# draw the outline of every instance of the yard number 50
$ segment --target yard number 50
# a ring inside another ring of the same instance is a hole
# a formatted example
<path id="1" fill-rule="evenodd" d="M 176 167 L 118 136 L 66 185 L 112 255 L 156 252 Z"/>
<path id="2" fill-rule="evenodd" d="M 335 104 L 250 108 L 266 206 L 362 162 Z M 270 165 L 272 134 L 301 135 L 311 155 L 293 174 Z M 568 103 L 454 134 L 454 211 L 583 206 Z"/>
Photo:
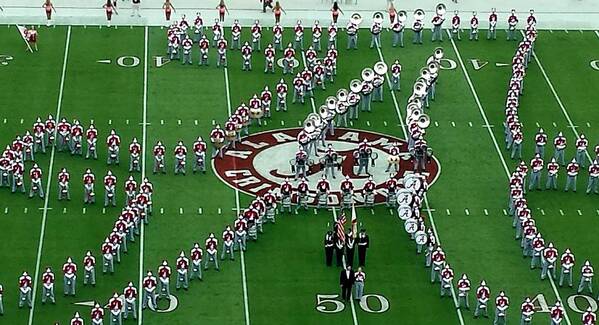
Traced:
<path id="1" fill-rule="evenodd" d="M 345 309 L 345 303 L 336 299 L 340 298 L 338 294 L 316 294 L 316 310 L 323 313 L 339 313 Z M 383 313 L 387 311 L 390 307 L 389 302 L 384 296 L 376 294 L 365 294 L 359 303 L 359 307 L 366 312 L 373 313 Z M 379 304 L 378 309 L 373 309 L 368 305 L 369 298 L 373 298 L 378 300 Z"/>

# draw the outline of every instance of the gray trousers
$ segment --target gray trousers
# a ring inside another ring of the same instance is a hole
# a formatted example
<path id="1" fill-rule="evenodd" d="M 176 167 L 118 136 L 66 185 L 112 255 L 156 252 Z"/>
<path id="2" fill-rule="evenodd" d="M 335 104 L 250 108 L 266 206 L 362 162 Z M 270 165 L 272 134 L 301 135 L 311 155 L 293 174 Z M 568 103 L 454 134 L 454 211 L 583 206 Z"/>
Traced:
<path id="1" fill-rule="evenodd" d="M 355 294 L 354 298 L 359 301 L 362 299 L 364 288 L 364 282 L 355 281 Z"/>
<path id="2" fill-rule="evenodd" d="M 598 185 L 599 181 L 599 177 L 595 177 L 589 176 L 588 181 L 588 183 L 586 193 L 590 195 L 591 191 L 595 193 L 595 194 L 599 194 Z"/>
<path id="3" fill-rule="evenodd" d="M 470 309 L 469 304 L 468 294 L 467 292 L 462 295 L 458 295 L 458 305 L 459 307 L 463 307 L 467 309 Z"/>
<path id="4" fill-rule="evenodd" d="M 32 294 L 30 289 L 27 293 L 23 293 L 23 291 L 19 290 L 19 301 L 18 305 L 20 309 L 21 308 L 26 305 L 28 306 L 26 307 L 32 308 Z"/>
<path id="5" fill-rule="evenodd" d="M 567 180 L 565 189 L 566 193 L 569 189 L 572 189 L 575 193 L 576 191 L 576 184 L 577 176 L 567 176 Z"/>
<path id="6" fill-rule="evenodd" d="M 433 42 L 438 40 L 439 41 L 443 41 L 442 25 L 435 25 L 433 29 L 432 36 L 432 40 Z"/>
<path id="7" fill-rule="evenodd" d="M 395 47 L 399 44 L 400 47 L 404 47 L 404 43 L 403 41 L 404 37 L 404 33 L 403 30 L 399 32 L 394 32 L 393 35 L 392 42 L 392 46 Z"/>
<path id="8" fill-rule="evenodd" d="M 581 277 L 577 291 L 578 294 L 582 293 L 585 288 L 588 289 L 589 293 L 592 294 L 592 278 L 590 278 L 587 280 L 586 281 L 585 277 Z"/>
<path id="9" fill-rule="evenodd" d="M 541 171 L 532 171 L 531 173 L 529 185 L 529 190 L 533 190 L 536 186 L 537 191 L 541 189 L 540 180 Z"/>
<path id="10" fill-rule="evenodd" d="M 196 265 L 196 263 L 192 261 L 191 266 L 191 270 L 189 278 L 190 281 L 196 278 L 200 280 L 202 280 L 202 272 L 201 261 L 199 261 Z"/>
<path id="11" fill-rule="evenodd" d="M 124 319 L 127 319 L 130 313 L 131 314 L 132 314 L 133 319 L 137 319 L 137 313 L 136 302 L 135 300 L 129 301 L 128 302 L 125 298 L 124 307 Z"/>
<path id="12" fill-rule="evenodd" d="M 564 164 L 565 166 L 564 149 L 556 149 L 554 155 L 555 160 L 556 158 L 556 162 L 563 166 Z"/>
<path id="13" fill-rule="evenodd" d="M 47 287 L 42 285 L 42 296 L 41 298 L 42 304 L 45 304 L 48 299 L 49 299 L 51 303 L 55 304 L 54 286 L 47 288 Z"/>
<path id="14" fill-rule="evenodd" d="M 142 295 L 142 307 L 143 309 L 147 308 L 150 303 L 154 308 L 156 305 L 156 297 L 155 290 L 149 291 L 144 289 Z"/>
<path id="15" fill-rule="evenodd" d="M 207 270 L 209 266 L 209 262 L 210 264 L 212 262 L 214 265 L 216 270 L 219 270 L 219 266 L 218 261 L 217 252 L 216 252 L 212 254 L 208 253 L 206 255 L 204 266 L 204 270 Z"/>
<path id="16" fill-rule="evenodd" d="M 76 290 L 76 276 L 69 278 L 66 276 L 64 276 L 64 280 L 63 291 L 65 296 L 68 295 L 75 296 Z"/>
<path id="17" fill-rule="evenodd" d="M 182 272 L 177 272 L 176 288 L 177 290 L 181 288 L 182 287 L 185 289 L 187 289 L 189 285 L 189 281 L 188 272 L 180 273 Z"/>
<path id="18" fill-rule="evenodd" d="M 95 268 L 90 269 L 92 270 L 84 270 L 84 277 L 83 284 L 86 285 L 88 284 L 95 285 L 96 283 Z"/>
<path id="19" fill-rule="evenodd" d="M 566 272 L 566 268 L 562 267 L 560 272 L 559 285 L 560 287 L 563 286 L 564 279 L 568 280 L 568 284 L 571 288 L 573 285 L 573 281 L 572 270 L 569 270 L 569 272 Z"/>
<path id="20" fill-rule="evenodd" d="M 353 35 L 348 35 L 347 49 L 356 49 L 357 51 L 357 34 Z"/>
<path id="21" fill-rule="evenodd" d="M 557 178 L 557 174 L 553 175 L 549 175 L 548 173 L 546 185 L 546 189 L 551 189 L 556 190 L 557 188 L 557 181 L 556 183 Z"/>
<path id="22" fill-rule="evenodd" d="M 376 46 L 378 48 L 382 47 L 381 46 L 380 39 L 380 33 L 378 34 L 372 34 L 371 42 L 370 44 L 370 48 L 374 48 Z"/>
<path id="23" fill-rule="evenodd" d="M 478 317 L 482 314 L 481 313 L 486 317 L 488 317 L 488 309 L 487 304 L 483 305 L 480 300 L 477 299 L 477 303 L 474 314 L 474 317 Z"/>
<path id="24" fill-rule="evenodd" d="M 109 324 L 112 325 L 121 325 L 122 323 L 122 312 L 119 311 L 117 314 L 115 314 L 111 312 L 109 312 Z"/>
<path id="25" fill-rule="evenodd" d="M 170 281 L 164 281 L 161 279 L 159 279 L 158 282 L 158 291 L 159 289 L 158 299 L 165 298 L 170 299 Z"/>
<path id="26" fill-rule="evenodd" d="M 577 163 L 579 164 L 581 168 L 584 168 L 586 165 L 586 151 L 584 150 L 578 150 L 577 149 L 575 158 Z"/>
<path id="27" fill-rule="evenodd" d="M 422 44 L 422 31 L 414 31 L 413 42 L 413 44 Z"/>

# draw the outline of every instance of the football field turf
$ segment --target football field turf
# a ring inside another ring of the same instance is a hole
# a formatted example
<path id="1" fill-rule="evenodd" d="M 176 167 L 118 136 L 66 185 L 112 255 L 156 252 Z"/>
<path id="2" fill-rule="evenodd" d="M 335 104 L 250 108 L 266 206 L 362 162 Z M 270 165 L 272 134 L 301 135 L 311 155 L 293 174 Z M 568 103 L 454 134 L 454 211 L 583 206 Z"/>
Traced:
<path id="1" fill-rule="evenodd" d="M 92 120 L 98 130 L 100 144 L 113 127 L 120 135 L 125 148 L 134 136 L 142 143 L 145 154 L 144 171 L 155 186 L 153 219 L 124 255 L 113 276 L 99 274 L 97 287 L 83 287 L 80 269 L 77 297 L 62 297 L 62 277 L 58 274 L 68 255 L 80 265 L 84 252 L 91 249 L 100 261 L 99 247 L 121 211 L 119 207 L 104 208 L 100 199 L 94 206 L 84 206 L 80 176 L 90 167 L 100 179 L 107 171 L 105 146 L 100 145 L 98 161 L 53 151 L 35 158 L 44 173 L 43 187 L 49 189 L 46 199 L 32 198 L 0 189 L 0 230 L 4 239 L 0 249 L 0 282 L 4 287 L 5 316 L 0 317 L 0 324 L 66 324 L 77 310 L 88 320 L 91 300 L 105 303 L 114 291 L 121 292 L 130 280 L 138 287 L 141 278 L 166 258 L 172 265 L 181 250 L 188 252 L 194 242 L 202 243 L 211 231 L 218 235 L 254 198 L 225 184 L 211 168 L 205 174 L 172 175 L 172 150 L 179 139 L 189 146 L 199 135 L 207 140 L 215 122 L 223 125 L 232 110 L 268 85 L 271 91 L 282 76 L 280 68 L 276 74 L 263 74 L 263 54 L 254 54 L 252 72 L 241 72 L 242 59 L 238 51 L 230 51 L 228 69 L 214 67 L 215 49 L 210 49 L 210 67 L 197 67 L 197 51 L 194 47 L 194 66 L 183 66 L 178 60 L 161 65 L 158 56 L 165 56 L 167 31 L 158 27 L 140 28 L 57 27 L 40 29 L 40 52 L 28 53 L 14 26 L 0 27 L 0 54 L 12 57 L 0 66 L 0 134 L 5 144 L 29 129 L 37 116 L 80 120 L 86 127 Z M 403 66 L 401 92 L 395 93 L 397 103 L 386 85 L 383 103 L 373 103 L 371 113 L 364 113 L 347 129 L 366 130 L 404 139 L 405 105 L 413 83 L 435 47 L 443 46 L 445 54 L 435 100 L 428 111 L 432 122 L 426 136 L 441 167 L 440 174 L 427 193 L 426 222 L 433 225 L 457 277 L 467 272 L 474 289 L 482 278 L 489 284 L 492 300 L 501 289 L 511 298 L 508 323 L 520 321 L 519 305 L 525 297 L 535 298 L 534 324 L 549 324 L 548 307 L 562 299 L 568 316 L 567 324 L 579 324 L 582 312 L 589 306 L 597 308 L 595 297 L 575 294 L 583 261 L 599 262 L 597 229 L 599 214 L 599 195 L 585 195 L 587 171 L 580 172 L 577 193 L 564 193 L 565 171 L 560 171 L 557 191 L 530 191 L 526 197 L 546 242 L 552 241 L 561 253 L 569 247 L 576 256 L 573 289 L 540 278 L 540 270 L 531 270 L 514 235 L 511 217 L 507 217 L 508 177 L 517 165 L 505 149 L 503 131 L 505 99 L 516 42 L 506 42 L 502 35 L 496 40 L 432 42 L 426 33 L 424 45 L 413 45 L 407 32 L 405 48 L 392 48 L 390 33 L 383 33 L 381 50 L 368 49 L 369 34 L 363 29 L 358 50 L 345 51 L 345 33 L 339 35 L 338 76 L 326 91 L 315 90 L 314 108 L 309 100 L 303 105 L 290 103 L 288 112 L 274 112 L 263 127 L 252 126 L 250 133 L 299 127 L 309 113 L 383 57 L 389 66 L 398 58 Z M 157 311 L 144 310 L 138 321 L 128 320 L 125 324 L 378 324 L 489 324 L 491 319 L 473 319 L 474 295 L 470 295 L 471 310 L 457 310 L 452 298 L 439 298 L 439 284 L 430 284 L 430 272 L 395 212 L 380 204 L 373 209 L 357 208 L 358 218 L 372 239 L 367 259 L 365 293 L 370 295 L 364 302 L 344 303 L 339 297 L 339 269 L 324 266 L 323 237 L 333 219 L 333 211 L 300 210 L 298 214 L 279 213 L 276 224 L 266 224 L 264 233 L 233 261 L 221 261 L 221 271 L 206 270 L 203 282 L 192 281 L 188 291 L 172 291 L 177 303 L 161 302 Z M 599 100 L 599 74 L 590 63 L 599 59 L 599 39 L 594 31 L 540 31 L 535 47 L 536 54 L 528 68 L 518 116 L 524 124 L 523 158 L 528 164 L 534 153 L 533 137 L 540 125 L 551 138 L 561 130 L 568 139 L 566 161 L 574 157 L 576 135 L 583 132 L 590 140 L 589 155 L 599 138 L 599 114 L 593 105 Z M 48 265 L 57 273 L 57 305 L 41 305 L 40 275 Z M 34 308 L 18 310 L 18 277 L 26 269 L 36 284 Z M 152 175 L 152 146 L 160 139 L 167 147 L 167 175 Z M 63 166 L 71 173 L 71 202 L 57 201 L 57 175 Z M 126 150 L 121 150 L 121 166 L 111 168 L 118 178 L 118 206 L 124 202 L 123 183 L 128 175 Z M 272 157 L 283 164 L 288 158 Z M 554 154 L 549 145 L 545 157 Z M 387 164 L 381 156 L 377 165 Z M 139 182 L 142 173 L 133 173 Z M 493 303 L 488 308 L 493 319 Z M 293 38 L 289 30 L 284 39 Z"/>

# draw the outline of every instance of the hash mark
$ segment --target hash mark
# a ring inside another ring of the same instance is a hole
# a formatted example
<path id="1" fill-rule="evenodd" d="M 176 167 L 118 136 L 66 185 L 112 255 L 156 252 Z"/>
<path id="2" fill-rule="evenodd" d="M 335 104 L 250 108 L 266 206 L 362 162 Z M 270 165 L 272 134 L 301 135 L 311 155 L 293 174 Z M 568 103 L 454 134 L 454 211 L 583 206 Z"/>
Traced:
<path id="1" fill-rule="evenodd" d="M 197 127 L 198 123 L 198 120 L 194 120 L 194 123 Z"/>
<path id="2" fill-rule="evenodd" d="M 353 126 L 353 121 L 350 121 L 350 126 L 354 127 Z"/>
<path id="3" fill-rule="evenodd" d="M 179 118 L 178 123 L 178 125 L 181 125 L 182 122 Z"/>
<path id="4" fill-rule="evenodd" d="M 367 120 L 366 123 L 369 128 L 370 126 L 370 121 Z"/>
<path id="5" fill-rule="evenodd" d="M 7 123 L 7 119 L 5 117 L 3 120 L 4 125 L 5 124 Z"/>
<path id="6" fill-rule="evenodd" d="M 589 129 L 591 126 L 589 122 L 586 123 L 586 124 Z"/>
<path id="7" fill-rule="evenodd" d="M 577 210 L 579 216 L 582 216 L 582 213 L 580 209 Z"/>
<path id="8" fill-rule="evenodd" d="M 126 125 L 129 125 L 129 121 L 130 123 L 129 119 L 126 119 Z"/>
<path id="9" fill-rule="evenodd" d="M 298 120 L 298 126 L 301 126 L 302 124 L 302 122 Z"/>
<path id="10" fill-rule="evenodd" d="M 110 118 L 108 121 L 108 125 L 112 125 L 112 121 Z"/>
<path id="11" fill-rule="evenodd" d="M 558 127 L 557 126 L 556 122 L 554 122 L 552 123 L 554 127 Z"/>
<path id="12" fill-rule="evenodd" d="M 503 209 L 503 214 L 507 216 L 507 212 L 506 209 Z"/>
<path id="13" fill-rule="evenodd" d="M 24 123 L 24 119 L 22 117 L 20 120 L 20 124 L 23 124 Z"/>
<path id="14" fill-rule="evenodd" d="M 215 120 L 212 120 L 212 126 L 215 126 L 216 124 Z"/>
<path id="15" fill-rule="evenodd" d="M 162 118 L 160 121 L 161 125 L 164 125 L 164 121 Z"/>
<path id="16" fill-rule="evenodd" d="M 105 214 L 106 212 L 106 208 L 103 208 L 102 210 L 102 214 Z"/>
<path id="17" fill-rule="evenodd" d="M 4 213 L 7 214 L 8 214 L 9 208 L 7 207 L 5 207 Z"/>
<path id="18" fill-rule="evenodd" d="M 439 125 L 437 121 L 435 121 L 434 124 L 437 128 Z"/>
<path id="19" fill-rule="evenodd" d="M 545 213 L 544 209 L 540 209 L 541 214 L 544 215 L 545 215 Z"/>
<path id="20" fill-rule="evenodd" d="M 486 209 L 484 209 L 484 213 L 487 217 L 488 215 L 488 210 Z"/>
<path id="21" fill-rule="evenodd" d="M 160 208 L 160 214 L 164 214 L 164 208 Z"/>
<path id="22" fill-rule="evenodd" d="M 472 128 L 473 124 L 472 122 L 468 122 L 470 128 L 471 126 Z"/>
<path id="23" fill-rule="evenodd" d="M 315 209 L 313 210 L 315 215 L 318 214 L 317 209 Z"/>
<path id="24" fill-rule="evenodd" d="M 537 128 L 540 128 L 540 124 L 537 122 L 535 123 Z"/>
<path id="25" fill-rule="evenodd" d="M 371 208 L 370 210 L 372 215 L 376 214 L 374 213 L 374 209 Z"/>
<path id="26" fill-rule="evenodd" d="M 447 215 L 451 215 L 451 213 L 449 209 L 446 209 L 446 213 Z"/>
<path id="27" fill-rule="evenodd" d="M 203 209 L 200 207 L 198 210 L 198 214 L 202 215 L 203 213 Z"/>
<path id="28" fill-rule="evenodd" d="M 183 214 L 183 208 L 180 208 L 179 211 L 180 214 Z"/>
<path id="29" fill-rule="evenodd" d="M 468 209 L 466 207 L 465 212 L 466 215 L 470 215 L 470 213 Z"/>
<path id="30" fill-rule="evenodd" d="M 384 126 L 386 127 L 388 125 L 387 121 L 383 121 Z"/>
<path id="31" fill-rule="evenodd" d="M 218 213 L 219 215 L 223 213 L 222 212 L 221 208 L 218 208 Z"/>
<path id="32" fill-rule="evenodd" d="M 562 209 L 559 210 L 559 211 L 562 216 L 564 216 L 564 213 Z"/>
<path id="33" fill-rule="evenodd" d="M 565 30 L 564 30 L 567 35 L 569 32 L 567 29 Z"/>
<path id="34" fill-rule="evenodd" d="M 87 208 L 83 207 L 82 212 L 82 214 L 86 214 L 86 209 Z"/>
<path id="35" fill-rule="evenodd" d="M 280 126 L 284 126 L 284 122 L 282 119 L 280 124 L 282 125 Z"/>
<path id="36" fill-rule="evenodd" d="M 28 209 L 26 206 L 24 209 L 24 213 L 27 214 L 28 213 Z"/>
<path id="37" fill-rule="evenodd" d="M 453 127 L 457 126 L 456 125 L 454 121 L 451 122 L 452 126 Z"/>
<path id="38" fill-rule="evenodd" d="M 67 207 L 63 208 L 63 214 L 66 214 L 67 212 L 67 208 L 65 208 Z"/>

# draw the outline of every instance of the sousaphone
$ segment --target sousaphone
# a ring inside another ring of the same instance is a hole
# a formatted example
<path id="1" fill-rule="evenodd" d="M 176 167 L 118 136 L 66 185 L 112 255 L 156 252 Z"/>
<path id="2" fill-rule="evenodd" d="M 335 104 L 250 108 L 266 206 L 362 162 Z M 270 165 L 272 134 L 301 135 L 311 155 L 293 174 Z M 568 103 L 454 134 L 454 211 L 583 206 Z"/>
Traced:
<path id="1" fill-rule="evenodd" d="M 439 16 L 444 16 L 446 12 L 446 8 L 445 4 L 441 3 L 436 6 L 436 14 Z"/>
<path id="2" fill-rule="evenodd" d="M 384 16 L 382 12 L 375 12 L 373 15 L 373 19 L 374 23 L 379 24 L 381 24 L 384 20 Z"/>
<path id="3" fill-rule="evenodd" d="M 397 15 L 397 18 L 396 18 L 400 23 L 404 23 L 407 19 L 407 12 L 404 10 L 400 10 Z"/>
<path id="4" fill-rule="evenodd" d="M 360 25 L 363 19 L 359 13 L 353 13 L 350 17 L 350 22 L 355 25 L 358 26 Z"/>
<path id="5" fill-rule="evenodd" d="M 413 16 L 415 20 L 422 20 L 424 19 L 425 13 L 423 9 L 417 9 L 413 12 Z"/>
<path id="6" fill-rule="evenodd" d="M 358 79 L 354 79 L 350 81 L 350 87 L 349 87 L 351 91 L 352 92 L 357 94 L 361 92 L 362 88 L 362 81 Z"/>
<path id="7" fill-rule="evenodd" d="M 364 68 L 361 73 L 361 75 L 362 79 L 366 82 L 372 82 L 375 77 L 375 73 L 373 69 L 369 68 Z"/>
<path id="8" fill-rule="evenodd" d="M 388 71 L 388 67 L 385 62 L 381 61 L 380 61 L 375 64 L 373 69 L 376 74 L 380 76 L 384 76 L 387 72 Z"/>

